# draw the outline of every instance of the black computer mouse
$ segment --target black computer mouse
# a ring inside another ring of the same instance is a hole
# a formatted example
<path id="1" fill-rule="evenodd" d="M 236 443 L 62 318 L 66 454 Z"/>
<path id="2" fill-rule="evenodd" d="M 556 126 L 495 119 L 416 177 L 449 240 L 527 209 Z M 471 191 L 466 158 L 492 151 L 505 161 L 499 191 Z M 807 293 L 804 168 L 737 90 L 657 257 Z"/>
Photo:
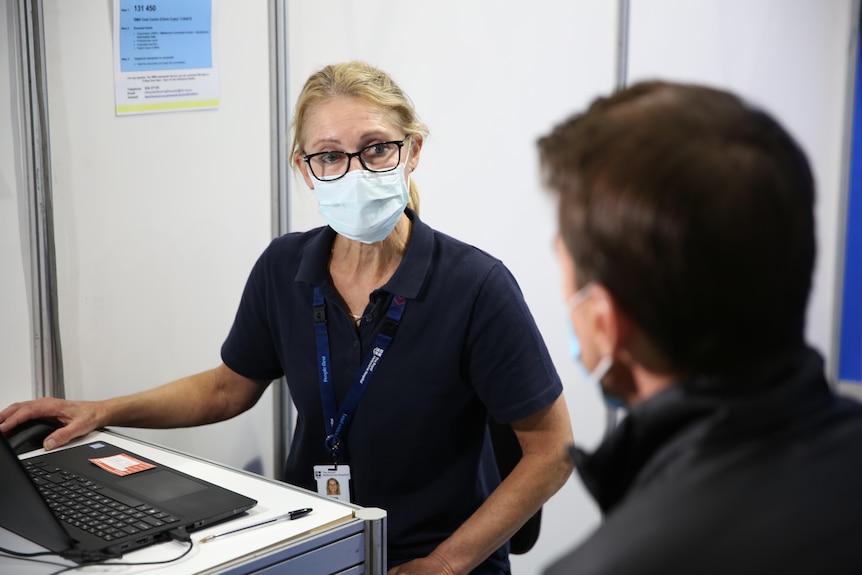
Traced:
<path id="1" fill-rule="evenodd" d="M 46 437 L 62 425 L 57 422 L 46 419 L 33 419 L 20 424 L 13 429 L 6 438 L 15 453 L 19 455 L 26 452 L 41 448 L 43 447 L 43 442 Z"/>

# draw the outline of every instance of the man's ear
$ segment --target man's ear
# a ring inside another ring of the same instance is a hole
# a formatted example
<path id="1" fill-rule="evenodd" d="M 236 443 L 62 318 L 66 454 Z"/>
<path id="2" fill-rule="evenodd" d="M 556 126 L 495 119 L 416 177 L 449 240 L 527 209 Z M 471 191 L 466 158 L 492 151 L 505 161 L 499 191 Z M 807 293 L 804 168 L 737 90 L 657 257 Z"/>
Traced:
<path id="1" fill-rule="evenodd" d="M 602 285 L 597 285 L 593 303 L 594 323 L 594 340 L 599 354 L 603 357 L 613 357 L 614 365 L 602 382 L 607 394 L 624 399 L 627 405 L 633 405 L 650 397 L 674 384 L 678 378 L 677 371 L 672 364 L 651 341 L 639 326 L 620 306 L 610 293 Z"/>
<path id="2" fill-rule="evenodd" d="M 603 357 L 615 357 L 620 348 L 625 346 L 631 327 L 629 318 L 606 288 L 600 284 L 595 284 L 591 289 L 595 292 L 591 295 L 593 299 L 592 308 L 595 340 L 599 354 Z"/>
<path id="3" fill-rule="evenodd" d="M 637 345 L 639 329 L 628 314 L 622 309 L 617 301 L 600 283 L 593 288 L 597 292 L 592 294 L 593 302 L 594 340 L 597 350 L 601 357 L 609 357 L 613 359 L 613 365 L 602 381 L 602 386 L 606 394 L 621 399 L 630 407 L 644 398 L 636 373 L 640 368 L 633 347 Z"/>

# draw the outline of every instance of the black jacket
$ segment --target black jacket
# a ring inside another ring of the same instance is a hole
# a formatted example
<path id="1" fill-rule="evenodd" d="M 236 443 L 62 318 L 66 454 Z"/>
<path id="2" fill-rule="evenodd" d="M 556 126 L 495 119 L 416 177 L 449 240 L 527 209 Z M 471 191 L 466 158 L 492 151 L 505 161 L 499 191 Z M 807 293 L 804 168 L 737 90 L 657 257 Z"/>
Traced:
<path id="1" fill-rule="evenodd" d="M 702 377 L 686 380 L 635 407 L 592 455 L 572 449 L 578 472 L 606 516 L 601 526 L 582 544 L 549 567 L 545 574 L 751 574 L 764 575 L 862 573 L 862 405 L 832 393 L 823 375 L 823 362 L 817 353 L 809 349 L 772 362 L 755 373 L 732 380 Z"/>

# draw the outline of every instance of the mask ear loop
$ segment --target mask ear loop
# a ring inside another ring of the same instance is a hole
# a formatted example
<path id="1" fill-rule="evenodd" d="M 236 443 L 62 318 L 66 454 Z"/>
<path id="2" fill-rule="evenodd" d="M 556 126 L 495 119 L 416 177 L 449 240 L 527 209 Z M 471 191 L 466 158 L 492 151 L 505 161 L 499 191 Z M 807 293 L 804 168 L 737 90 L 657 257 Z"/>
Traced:
<path id="1" fill-rule="evenodd" d="M 606 423 L 604 435 L 607 436 L 612 432 L 617 425 L 619 419 L 618 414 L 619 410 L 625 408 L 625 403 L 614 397 L 607 395 L 601 387 L 601 382 L 613 365 L 613 359 L 609 356 L 604 356 L 590 375 L 600 388 L 606 409 Z"/>
<path id="2" fill-rule="evenodd" d="M 404 161 L 405 167 L 405 171 L 408 175 L 415 171 L 416 167 L 410 167 L 408 166 L 411 155 L 412 155 L 413 141 L 412 135 L 408 134 L 405 138 L 407 141 L 404 145 L 406 149 Z"/>
<path id="3" fill-rule="evenodd" d="M 411 189 L 412 181 L 412 174 L 418 166 L 408 167 L 409 159 L 412 154 L 413 142 L 413 136 L 409 134 L 405 136 L 408 140 L 405 145 L 407 148 L 406 154 L 404 162 L 405 167 L 404 174 L 405 172 L 406 185 L 408 197 L 408 204 L 417 214 L 419 211 L 419 199 L 418 192 L 414 195 Z"/>
<path id="4" fill-rule="evenodd" d="M 613 364 L 613 359 L 609 356 L 604 356 L 590 374 L 591 379 L 592 377 L 601 387 L 601 381 L 607 374 Z"/>

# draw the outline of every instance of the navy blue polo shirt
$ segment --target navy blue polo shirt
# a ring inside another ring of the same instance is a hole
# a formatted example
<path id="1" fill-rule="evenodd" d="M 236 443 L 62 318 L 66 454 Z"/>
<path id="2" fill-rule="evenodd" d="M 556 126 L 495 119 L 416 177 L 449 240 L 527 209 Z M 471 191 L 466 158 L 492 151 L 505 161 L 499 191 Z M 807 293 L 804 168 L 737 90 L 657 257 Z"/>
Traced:
<path id="1" fill-rule="evenodd" d="M 328 265 L 335 233 L 329 226 L 275 238 L 252 268 L 235 321 L 222 349 L 222 361 L 237 373 L 253 379 L 271 380 L 284 375 L 298 412 L 296 430 L 284 471 L 287 482 L 314 490 L 313 466 L 333 462 L 324 445 L 326 434 L 320 395 L 312 305 L 313 288 L 318 285 L 325 300 L 331 355 L 331 374 L 339 407 L 374 341 L 394 293 L 408 299 L 400 326 L 363 395 L 343 441 L 341 463 L 351 464 L 352 501 L 358 505 L 383 508 L 388 514 L 390 565 L 426 555 L 468 518 L 500 482 L 486 433 L 487 416 L 510 423 L 550 406 L 563 390 L 545 345 L 515 279 L 500 261 L 476 248 L 429 228 L 408 208 L 413 231 L 402 261 L 389 282 L 371 294 L 370 305 L 357 330 L 329 276 Z M 502 549 L 488 561 L 504 567 L 508 559 Z"/>

